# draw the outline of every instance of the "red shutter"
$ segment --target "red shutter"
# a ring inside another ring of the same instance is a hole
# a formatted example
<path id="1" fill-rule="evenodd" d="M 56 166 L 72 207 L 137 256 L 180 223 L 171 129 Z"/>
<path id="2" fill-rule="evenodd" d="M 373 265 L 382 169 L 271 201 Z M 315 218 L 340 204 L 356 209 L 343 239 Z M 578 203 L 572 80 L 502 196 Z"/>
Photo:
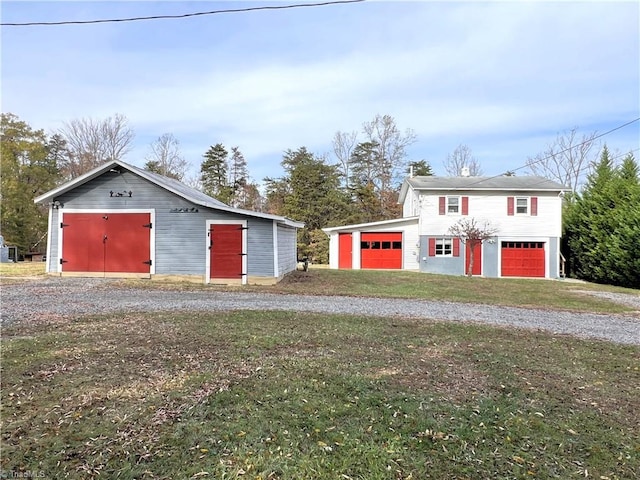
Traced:
<path id="1" fill-rule="evenodd" d="M 436 239 L 434 238 L 429 238 L 428 247 L 428 255 L 431 256 L 435 256 Z"/>
<path id="2" fill-rule="evenodd" d="M 468 211 L 469 197 L 465 196 L 463 196 L 462 199 L 462 215 L 468 215 Z"/>
<path id="3" fill-rule="evenodd" d="M 513 216 L 514 214 L 514 197 L 507 197 L 507 213 L 509 216 Z"/>
<path id="4" fill-rule="evenodd" d="M 460 239 L 456 237 L 457 238 L 453 238 L 453 256 L 456 257 L 460 256 Z"/>
<path id="5" fill-rule="evenodd" d="M 531 197 L 531 216 L 537 216 L 538 206 L 538 198 L 536 197 Z"/>
<path id="6" fill-rule="evenodd" d="M 446 209 L 446 197 L 439 197 L 439 215 L 445 215 Z"/>

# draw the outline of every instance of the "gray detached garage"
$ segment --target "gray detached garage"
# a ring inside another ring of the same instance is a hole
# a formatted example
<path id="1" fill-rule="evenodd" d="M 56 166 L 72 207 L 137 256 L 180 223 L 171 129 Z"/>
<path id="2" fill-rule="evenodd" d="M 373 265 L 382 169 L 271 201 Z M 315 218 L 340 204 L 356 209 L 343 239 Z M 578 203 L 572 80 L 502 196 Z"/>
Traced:
<path id="1" fill-rule="evenodd" d="M 39 197 L 34 202 L 49 205 L 49 219 L 46 268 L 49 274 L 110 277 L 176 277 L 212 283 L 235 284 L 260 283 L 274 283 L 297 267 L 297 231 L 303 224 L 284 217 L 234 208 L 177 181 L 118 161 L 114 161 L 103 165 Z"/>

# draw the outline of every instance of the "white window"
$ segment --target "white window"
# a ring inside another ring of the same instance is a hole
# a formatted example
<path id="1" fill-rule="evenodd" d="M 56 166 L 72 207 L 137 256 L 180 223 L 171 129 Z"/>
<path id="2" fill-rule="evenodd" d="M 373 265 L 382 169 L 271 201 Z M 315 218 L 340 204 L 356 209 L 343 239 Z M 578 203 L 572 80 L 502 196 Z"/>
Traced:
<path id="1" fill-rule="evenodd" d="M 459 214 L 460 212 L 460 197 L 447 197 L 447 213 L 450 214 Z"/>
<path id="2" fill-rule="evenodd" d="M 437 238 L 435 245 L 435 256 L 452 256 L 452 239 L 448 238 Z"/>
<path id="3" fill-rule="evenodd" d="M 528 215 L 529 211 L 529 198 L 527 197 L 517 197 L 516 200 L 516 214 L 519 215 Z"/>

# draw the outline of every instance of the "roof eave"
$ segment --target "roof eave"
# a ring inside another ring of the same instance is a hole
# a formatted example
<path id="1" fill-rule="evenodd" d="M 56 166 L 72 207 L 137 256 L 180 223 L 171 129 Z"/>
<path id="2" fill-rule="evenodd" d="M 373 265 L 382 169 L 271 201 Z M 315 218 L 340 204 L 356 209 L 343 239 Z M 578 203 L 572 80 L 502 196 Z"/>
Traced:
<path id="1" fill-rule="evenodd" d="M 418 221 L 420 216 L 414 216 L 410 217 L 403 217 L 399 219 L 383 220 L 384 221 L 370 222 L 357 224 L 347 225 L 335 227 L 326 227 L 321 230 L 327 234 L 338 231 L 344 230 L 348 230 L 352 229 L 356 230 L 360 229 L 364 227 L 370 227 L 381 226 L 387 224 L 397 224 L 397 223 Z"/>
<path id="2" fill-rule="evenodd" d="M 510 188 L 502 187 L 488 188 L 466 187 L 414 187 L 413 186 L 414 190 L 427 191 L 543 191 L 556 192 L 565 191 L 569 188 L 544 188 L 522 187 L 508 187 Z"/>
<path id="3" fill-rule="evenodd" d="M 85 183 L 101 175 L 105 172 L 111 169 L 116 165 L 122 168 L 127 168 L 127 166 L 116 160 L 112 161 L 97 167 L 74 179 L 58 187 L 35 198 L 34 199 L 34 203 L 38 204 L 53 200 L 57 196 L 61 195 L 71 190 L 76 187 Z"/>

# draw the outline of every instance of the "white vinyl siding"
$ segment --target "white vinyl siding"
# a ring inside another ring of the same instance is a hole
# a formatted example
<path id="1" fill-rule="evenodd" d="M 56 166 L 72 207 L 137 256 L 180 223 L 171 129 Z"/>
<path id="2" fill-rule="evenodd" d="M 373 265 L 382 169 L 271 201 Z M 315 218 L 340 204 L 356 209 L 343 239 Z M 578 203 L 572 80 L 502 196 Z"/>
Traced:
<path id="1" fill-rule="evenodd" d="M 507 197 L 523 198 L 522 192 L 482 192 L 462 191 L 459 196 L 469 196 L 469 211 L 473 213 L 472 217 L 481 222 L 487 220 L 499 231 L 498 235 L 505 235 L 519 237 L 529 236 L 552 237 L 560 237 L 562 226 L 561 218 L 562 206 L 562 198 L 556 194 L 547 192 L 533 192 L 525 197 L 537 196 L 537 215 L 507 215 Z M 446 235 L 450 227 L 459 220 L 459 216 L 439 215 L 439 198 L 446 195 L 447 191 L 438 193 L 421 195 L 420 230 L 420 235 Z M 530 202 L 528 206 L 529 212 L 531 207 Z"/>

